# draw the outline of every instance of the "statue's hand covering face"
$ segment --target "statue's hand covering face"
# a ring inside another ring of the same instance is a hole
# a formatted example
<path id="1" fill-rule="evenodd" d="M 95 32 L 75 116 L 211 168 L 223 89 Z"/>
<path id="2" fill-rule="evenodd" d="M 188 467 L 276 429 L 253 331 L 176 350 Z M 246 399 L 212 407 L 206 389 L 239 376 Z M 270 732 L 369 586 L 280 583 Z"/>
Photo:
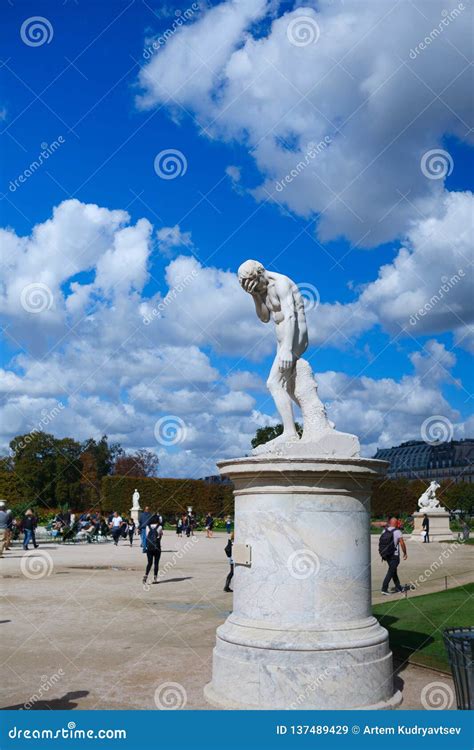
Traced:
<path id="1" fill-rule="evenodd" d="M 267 283 L 265 276 L 265 269 L 262 264 L 254 260 L 247 260 L 238 268 L 238 276 L 239 282 L 245 291 L 251 294 L 262 292 L 266 289 Z"/>

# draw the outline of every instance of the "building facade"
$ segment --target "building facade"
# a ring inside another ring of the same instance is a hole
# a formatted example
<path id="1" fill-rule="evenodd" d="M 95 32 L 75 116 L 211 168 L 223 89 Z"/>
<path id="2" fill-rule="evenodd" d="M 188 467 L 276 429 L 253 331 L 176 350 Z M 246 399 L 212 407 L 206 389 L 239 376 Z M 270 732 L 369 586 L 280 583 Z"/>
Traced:
<path id="1" fill-rule="evenodd" d="M 391 448 L 378 449 L 374 458 L 390 461 L 390 465 L 387 476 L 392 479 L 404 478 L 408 479 L 435 480 L 448 480 L 456 482 L 474 483 L 474 439 L 469 439 L 435 444 L 430 444 L 423 441 L 409 441 Z"/>

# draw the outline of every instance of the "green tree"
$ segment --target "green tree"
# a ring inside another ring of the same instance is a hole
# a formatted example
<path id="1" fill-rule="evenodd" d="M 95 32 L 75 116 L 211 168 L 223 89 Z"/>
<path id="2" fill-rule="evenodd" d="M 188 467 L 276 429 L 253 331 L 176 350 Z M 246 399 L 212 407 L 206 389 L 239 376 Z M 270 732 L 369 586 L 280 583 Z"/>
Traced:
<path id="1" fill-rule="evenodd" d="M 269 426 L 258 428 L 255 436 L 251 441 L 252 448 L 256 448 L 257 446 L 262 445 L 277 437 L 283 433 L 283 426 L 281 423 L 273 426 Z M 296 428 L 299 436 L 302 436 L 303 428 L 299 423 L 296 423 Z"/>
<path id="2" fill-rule="evenodd" d="M 24 497 L 32 502 L 38 502 L 44 505 L 55 505 L 56 452 L 55 439 L 53 435 L 37 431 L 15 437 L 9 444 L 14 457 L 14 471 L 25 486 Z"/>

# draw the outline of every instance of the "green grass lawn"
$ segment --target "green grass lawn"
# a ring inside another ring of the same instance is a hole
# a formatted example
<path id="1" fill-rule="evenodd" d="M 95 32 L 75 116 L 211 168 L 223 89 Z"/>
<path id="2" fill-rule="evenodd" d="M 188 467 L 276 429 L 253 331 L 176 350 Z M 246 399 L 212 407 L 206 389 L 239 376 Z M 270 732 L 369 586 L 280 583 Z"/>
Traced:
<path id="1" fill-rule="evenodd" d="M 395 657 L 399 659 L 408 660 L 413 663 L 450 672 L 447 654 L 444 645 L 442 633 L 445 628 L 474 625 L 474 582 L 464 586 L 436 593 L 417 596 L 400 597 L 374 606 L 373 611 L 380 623 L 389 631 L 390 645 Z"/>

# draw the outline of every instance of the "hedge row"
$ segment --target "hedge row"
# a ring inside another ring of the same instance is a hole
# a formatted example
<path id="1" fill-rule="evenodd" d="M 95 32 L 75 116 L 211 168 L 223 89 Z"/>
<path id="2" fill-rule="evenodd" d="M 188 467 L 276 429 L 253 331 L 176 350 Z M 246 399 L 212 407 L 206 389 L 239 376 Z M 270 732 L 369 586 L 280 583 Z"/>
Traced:
<path id="1" fill-rule="evenodd" d="M 233 493 L 231 485 L 219 484 L 209 484 L 200 480 L 161 478 L 140 478 L 117 476 L 108 476 L 103 478 L 101 488 L 101 504 L 103 512 L 116 511 L 122 514 L 128 514 L 132 506 L 132 496 L 136 487 L 140 494 L 140 506 L 142 510 L 147 504 L 152 511 L 159 511 L 165 518 L 174 518 L 176 514 L 186 512 L 188 506 L 193 506 L 193 512 L 199 516 L 211 512 L 215 517 L 233 513 Z"/>

